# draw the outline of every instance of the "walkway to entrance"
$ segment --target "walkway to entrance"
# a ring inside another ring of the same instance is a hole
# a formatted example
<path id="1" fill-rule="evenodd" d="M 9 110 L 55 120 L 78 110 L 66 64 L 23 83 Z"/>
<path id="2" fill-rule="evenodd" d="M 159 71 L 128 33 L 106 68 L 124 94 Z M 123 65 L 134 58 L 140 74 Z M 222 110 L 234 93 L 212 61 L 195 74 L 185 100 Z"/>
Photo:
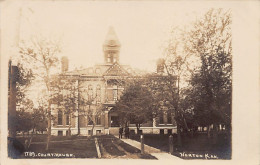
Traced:
<path id="1" fill-rule="evenodd" d="M 180 158 L 170 154 L 162 151 L 153 147 L 149 146 L 145 144 L 144 146 L 144 150 L 145 152 L 154 156 L 159 160 L 168 159 L 176 160 L 179 161 L 184 160 Z M 126 143 L 130 145 L 139 149 L 141 148 L 141 143 L 137 141 L 130 139 L 119 139 Z M 117 136 L 114 137 L 118 138 Z"/>

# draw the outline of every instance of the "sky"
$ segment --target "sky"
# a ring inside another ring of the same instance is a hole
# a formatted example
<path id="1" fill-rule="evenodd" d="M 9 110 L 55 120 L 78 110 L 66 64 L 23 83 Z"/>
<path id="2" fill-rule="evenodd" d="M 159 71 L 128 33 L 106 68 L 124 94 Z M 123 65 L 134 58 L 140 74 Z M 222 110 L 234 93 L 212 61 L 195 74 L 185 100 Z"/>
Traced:
<path id="1" fill-rule="evenodd" d="M 16 57 L 19 56 L 18 49 L 20 41 L 29 42 L 33 36 L 53 40 L 61 39 L 61 52 L 57 56 L 67 56 L 69 60 L 69 70 L 79 69 L 94 66 L 92 65 L 104 63 L 103 45 L 110 26 L 113 27 L 121 44 L 120 59 L 120 63 L 128 65 L 135 69 L 151 72 L 156 71 L 156 61 L 163 56 L 165 46 L 170 37 L 170 32 L 174 26 L 181 26 L 188 25 L 212 7 L 209 6 L 203 7 L 199 4 L 193 5 L 188 2 L 181 3 L 165 1 L 161 2 L 157 1 L 148 1 L 144 2 L 138 1 L 111 1 L 107 2 L 101 1 L 13 1 L 13 3 L 5 3 L 2 7 L 2 13 L 1 17 L 3 34 L 2 38 L 4 42 L 3 47 L 5 54 Z M 33 100 L 42 97 L 44 86 L 40 81 L 34 81 L 29 89 L 29 98 Z M 31 67 L 29 62 L 28 67 Z"/>
<path id="2" fill-rule="evenodd" d="M 19 40 L 29 41 L 31 36 L 40 35 L 46 38 L 61 38 L 62 52 L 58 56 L 67 56 L 69 59 L 69 71 L 81 67 L 89 67 L 104 61 L 102 47 L 106 35 L 110 26 L 113 26 L 121 44 L 120 61 L 123 64 L 127 64 L 135 68 L 148 71 L 155 71 L 157 59 L 163 57 L 163 52 L 171 31 L 172 27 L 177 26 L 187 25 L 211 7 L 196 7 L 183 3 L 165 2 L 146 2 L 122 1 L 98 2 L 90 1 L 86 2 L 80 1 L 75 2 L 67 1 L 60 1 L 32 2 L 28 1 L 14 5 L 9 5 L 9 17 L 7 25 L 10 39 L 10 45 L 14 45 Z M 9 51 L 13 51 L 12 47 Z"/>

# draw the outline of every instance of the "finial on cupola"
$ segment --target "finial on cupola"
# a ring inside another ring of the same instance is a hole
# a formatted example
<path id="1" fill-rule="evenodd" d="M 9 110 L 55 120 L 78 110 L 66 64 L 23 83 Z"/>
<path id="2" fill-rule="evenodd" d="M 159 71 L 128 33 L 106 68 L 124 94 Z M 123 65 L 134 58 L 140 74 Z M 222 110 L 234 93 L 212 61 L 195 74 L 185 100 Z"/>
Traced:
<path id="1" fill-rule="evenodd" d="M 106 37 L 103 45 L 104 57 L 105 63 L 109 63 L 111 64 L 115 62 L 119 62 L 119 54 L 121 45 L 118 39 L 114 29 L 111 25 L 110 27 Z"/>

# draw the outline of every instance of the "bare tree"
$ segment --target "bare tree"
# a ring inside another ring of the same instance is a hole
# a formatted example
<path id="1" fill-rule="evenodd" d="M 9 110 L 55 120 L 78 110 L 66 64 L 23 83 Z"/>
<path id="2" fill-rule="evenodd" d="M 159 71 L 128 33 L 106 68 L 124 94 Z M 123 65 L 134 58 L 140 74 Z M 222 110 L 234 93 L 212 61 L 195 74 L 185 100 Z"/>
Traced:
<path id="1" fill-rule="evenodd" d="M 25 62 L 26 61 L 33 69 L 33 74 L 38 77 L 42 79 L 43 81 L 48 94 L 47 93 L 48 107 L 48 134 L 46 144 L 46 150 L 50 149 L 49 148 L 49 143 L 51 135 L 51 104 L 50 100 L 51 96 L 51 89 L 50 84 L 51 78 L 51 74 L 56 68 L 58 63 L 58 59 L 57 54 L 61 51 L 60 46 L 60 42 L 58 41 L 54 41 L 36 37 L 35 37 L 31 39 L 31 42 L 27 43 L 23 42 L 21 46 L 20 45 L 20 50 L 19 52 Z"/>
<path id="2" fill-rule="evenodd" d="M 96 98 L 98 97 L 93 97 L 89 95 L 87 98 L 82 95 L 81 94 L 80 101 L 80 108 L 78 116 L 79 115 L 86 117 L 88 121 L 87 125 L 92 125 L 91 132 L 91 137 L 94 133 L 94 129 L 97 124 L 97 122 L 103 113 L 104 109 L 103 105 L 99 103 L 97 103 Z"/>

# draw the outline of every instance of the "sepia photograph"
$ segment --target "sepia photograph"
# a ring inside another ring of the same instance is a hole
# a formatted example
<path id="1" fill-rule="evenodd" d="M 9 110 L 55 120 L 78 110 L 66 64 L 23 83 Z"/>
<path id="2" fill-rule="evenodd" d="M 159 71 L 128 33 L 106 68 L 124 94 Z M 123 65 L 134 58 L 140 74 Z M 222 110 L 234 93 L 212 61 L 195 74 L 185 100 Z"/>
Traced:
<path id="1" fill-rule="evenodd" d="M 6 42 L 6 71 L 8 78 L 8 102 L 7 113 L 0 113 L 7 117 L 7 144 L 6 149 L 8 159 L 79 159 L 164 160 L 176 161 L 193 160 L 232 160 L 233 146 L 233 97 L 233 10 L 229 7 L 207 6 L 201 7 L 197 5 L 192 6 L 174 1 L 108 1 L 17 1 L 5 4 L 3 11 L 11 21 L 0 19 L 5 26 L 1 42 Z"/>

